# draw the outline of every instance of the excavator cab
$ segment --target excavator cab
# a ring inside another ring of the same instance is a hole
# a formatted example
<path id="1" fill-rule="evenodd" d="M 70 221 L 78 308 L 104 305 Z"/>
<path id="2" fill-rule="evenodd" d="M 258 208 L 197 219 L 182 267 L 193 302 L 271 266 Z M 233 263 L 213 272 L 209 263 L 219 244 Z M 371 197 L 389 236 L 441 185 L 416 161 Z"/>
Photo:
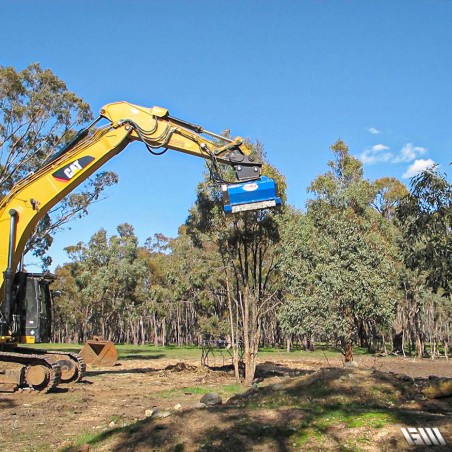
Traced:
<path id="1" fill-rule="evenodd" d="M 15 277 L 16 294 L 15 300 L 20 318 L 20 343 L 35 343 L 50 342 L 51 334 L 51 312 L 52 295 L 50 289 L 50 284 L 56 279 L 55 275 L 48 273 L 34 273 L 18 272 Z"/>
<path id="2" fill-rule="evenodd" d="M 15 274 L 12 287 L 11 321 L 11 341 L 0 343 L 0 391 L 13 391 L 19 387 L 27 387 L 32 389 L 46 392 L 54 388 L 60 383 L 68 383 L 80 381 L 86 369 L 86 365 L 81 355 L 75 353 L 63 351 L 56 352 L 20 346 L 19 343 L 26 344 L 50 342 L 51 336 L 51 313 L 52 293 L 49 286 L 55 279 L 55 275 L 48 273 L 29 273 L 21 271 Z"/>

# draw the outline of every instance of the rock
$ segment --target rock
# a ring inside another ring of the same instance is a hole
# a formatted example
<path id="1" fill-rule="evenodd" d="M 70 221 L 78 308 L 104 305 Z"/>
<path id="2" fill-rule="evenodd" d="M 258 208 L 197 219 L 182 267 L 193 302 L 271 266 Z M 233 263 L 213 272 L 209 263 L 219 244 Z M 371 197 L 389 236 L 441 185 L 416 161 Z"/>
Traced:
<path id="1" fill-rule="evenodd" d="M 200 401 L 202 403 L 209 406 L 214 405 L 221 404 L 222 402 L 222 397 L 215 393 L 206 393 L 208 394 L 204 394 Z"/>
<path id="2" fill-rule="evenodd" d="M 280 391 L 284 390 L 285 386 L 283 383 L 279 383 L 272 385 L 271 388 L 273 391 Z"/>
<path id="3" fill-rule="evenodd" d="M 79 452 L 86 452 L 90 451 L 90 446 L 89 444 L 85 444 L 80 447 Z"/>
<path id="4" fill-rule="evenodd" d="M 180 403 L 177 404 L 172 408 L 177 411 L 181 411 L 182 409 L 182 407 Z"/>
<path id="5" fill-rule="evenodd" d="M 439 378 L 437 379 L 433 379 L 429 380 L 425 387 L 423 388 L 422 392 L 426 397 L 431 398 L 439 398 L 448 397 L 452 396 L 452 378 Z"/>
<path id="6" fill-rule="evenodd" d="M 192 407 L 195 409 L 202 409 L 206 407 L 207 405 L 204 403 L 199 402 L 197 403 Z"/>
<path id="7" fill-rule="evenodd" d="M 154 411 L 151 416 L 152 418 L 161 419 L 171 416 L 171 412 L 167 411 L 162 411 L 158 409 Z"/>
<path id="8" fill-rule="evenodd" d="M 155 410 L 149 409 L 145 411 L 145 416 L 147 417 L 151 417 L 153 414 Z"/>
<path id="9" fill-rule="evenodd" d="M 348 361 L 350 362 L 345 362 L 345 367 L 352 367 L 356 368 L 358 367 L 358 363 L 354 361 Z"/>
<path id="10" fill-rule="evenodd" d="M 115 422 L 113 421 L 112 420 L 109 424 L 109 428 L 113 428 L 115 426 Z"/>

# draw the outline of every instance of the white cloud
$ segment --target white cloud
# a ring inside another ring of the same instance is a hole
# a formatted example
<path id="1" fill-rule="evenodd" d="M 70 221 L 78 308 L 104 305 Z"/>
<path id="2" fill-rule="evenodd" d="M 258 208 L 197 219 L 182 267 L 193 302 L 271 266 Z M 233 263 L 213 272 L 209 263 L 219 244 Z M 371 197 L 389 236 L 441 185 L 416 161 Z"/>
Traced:
<path id="1" fill-rule="evenodd" d="M 364 150 L 358 157 L 363 164 L 373 164 L 381 162 L 398 163 L 406 163 L 411 162 L 427 152 L 427 148 L 420 146 L 415 146 L 411 143 L 408 143 L 396 154 L 389 152 L 390 147 L 380 143 L 364 149 Z M 430 161 L 422 159 L 418 161 Z"/>
<path id="2" fill-rule="evenodd" d="M 389 150 L 390 148 L 388 146 L 381 144 L 377 144 L 371 147 L 372 151 L 376 151 L 377 152 L 385 150 Z"/>
<path id="3" fill-rule="evenodd" d="M 398 156 L 394 157 L 393 163 L 407 162 L 411 162 L 419 156 L 424 154 L 427 150 L 426 148 L 419 146 L 415 146 L 411 143 L 407 143 L 401 150 Z"/>
<path id="4" fill-rule="evenodd" d="M 435 162 L 431 159 L 418 159 L 414 161 L 414 163 L 410 165 L 406 171 L 401 177 L 405 179 L 410 178 L 421 172 L 434 166 Z"/>
<path id="5" fill-rule="evenodd" d="M 382 153 L 382 152 L 391 149 L 387 146 L 382 144 L 377 144 L 369 148 L 364 150 L 358 157 L 363 164 L 372 164 L 380 162 L 385 162 L 389 161 L 393 158 L 393 154 L 389 152 Z"/>
<path id="6" fill-rule="evenodd" d="M 368 128 L 368 131 L 372 134 L 381 134 L 381 131 L 373 127 L 369 127 L 371 128 Z"/>

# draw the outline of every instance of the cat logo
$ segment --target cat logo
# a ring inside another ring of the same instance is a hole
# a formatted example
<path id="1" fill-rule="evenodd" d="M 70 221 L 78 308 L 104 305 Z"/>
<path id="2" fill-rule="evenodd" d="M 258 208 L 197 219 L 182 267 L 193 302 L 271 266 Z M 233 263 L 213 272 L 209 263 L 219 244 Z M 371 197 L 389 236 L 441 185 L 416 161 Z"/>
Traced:
<path id="1" fill-rule="evenodd" d="M 94 160 L 94 157 L 86 156 L 69 163 L 51 175 L 55 178 L 60 181 L 68 181 L 72 179 L 75 175 L 88 165 Z"/>

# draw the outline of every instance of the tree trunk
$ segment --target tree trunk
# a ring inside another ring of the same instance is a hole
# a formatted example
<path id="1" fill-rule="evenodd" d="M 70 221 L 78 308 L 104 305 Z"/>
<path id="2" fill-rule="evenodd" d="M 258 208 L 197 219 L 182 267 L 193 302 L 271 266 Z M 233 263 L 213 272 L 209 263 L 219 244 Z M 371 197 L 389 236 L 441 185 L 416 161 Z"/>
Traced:
<path id="1" fill-rule="evenodd" d="M 344 347 L 345 351 L 344 355 L 345 363 L 348 363 L 353 361 L 352 347 L 352 343 L 350 339 L 348 339 L 345 341 L 345 345 Z"/>
<path id="2" fill-rule="evenodd" d="M 287 336 L 286 339 L 286 349 L 287 353 L 290 353 L 291 349 L 291 346 L 292 340 L 291 336 Z"/>
<path id="3" fill-rule="evenodd" d="M 243 295 L 244 313 L 243 325 L 244 345 L 245 382 L 245 385 L 251 386 L 254 380 L 256 368 L 256 362 L 259 340 L 259 329 L 257 323 L 256 301 L 250 293 L 249 287 L 245 286 Z"/>
<path id="4" fill-rule="evenodd" d="M 166 319 L 167 318 L 163 317 L 162 321 L 161 342 L 163 347 L 167 346 L 166 345 Z"/>
<path id="5" fill-rule="evenodd" d="M 237 339 L 234 326 L 234 313 L 231 294 L 230 291 L 229 279 L 226 273 L 226 281 L 227 299 L 229 315 L 230 331 L 231 344 L 233 361 L 235 379 L 238 384 L 240 383 L 239 362 L 238 337 Z"/>

